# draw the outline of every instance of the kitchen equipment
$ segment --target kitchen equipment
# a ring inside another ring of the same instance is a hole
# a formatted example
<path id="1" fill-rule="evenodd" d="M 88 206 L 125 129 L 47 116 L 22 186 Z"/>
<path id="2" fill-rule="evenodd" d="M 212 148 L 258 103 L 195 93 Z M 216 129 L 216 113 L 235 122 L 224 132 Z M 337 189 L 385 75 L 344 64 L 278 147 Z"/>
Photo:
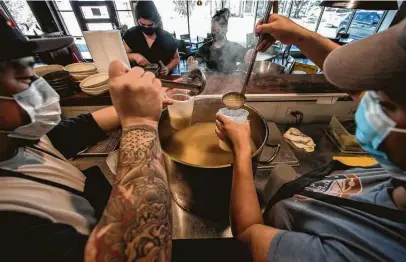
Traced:
<path id="1" fill-rule="evenodd" d="M 252 74 L 253 75 L 262 77 L 263 76 L 279 76 L 280 74 L 284 74 L 285 67 L 281 65 L 268 61 L 255 61 L 253 67 L 251 75 Z M 247 72 L 249 65 L 249 64 L 244 63 L 239 65 L 237 71 L 241 71 L 245 73 Z"/>
<path id="2" fill-rule="evenodd" d="M 234 122 L 241 124 L 245 122 L 247 120 L 249 113 L 247 110 L 243 109 L 231 110 L 227 108 L 222 108 L 217 112 L 220 114 L 226 117 Z M 219 140 L 219 147 L 224 150 L 227 151 L 231 151 L 231 150 L 225 142 L 220 139 Z"/>
<path id="3" fill-rule="evenodd" d="M 190 90 L 190 94 L 192 95 L 196 95 L 200 94 L 204 91 L 206 84 L 206 77 L 204 73 L 199 69 L 198 68 L 193 70 L 188 74 L 187 73 L 186 82 L 176 82 L 168 80 L 161 79 L 162 86 L 172 88 L 181 89 L 185 89 Z"/>
<path id="4" fill-rule="evenodd" d="M 79 63 L 75 63 L 67 65 L 64 69 L 70 73 L 73 74 L 82 74 L 93 73 L 97 71 L 97 69 L 95 65 L 91 63 L 87 63 L 81 62 Z"/>
<path id="5" fill-rule="evenodd" d="M 66 97 L 80 92 L 80 88 L 78 88 L 76 84 L 73 81 L 68 71 L 60 70 L 58 71 L 54 71 L 43 75 L 43 77 L 48 83 L 60 96 L 61 97 Z"/>
<path id="6" fill-rule="evenodd" d="M 159 65 L 155 63 L 153 63 L 144 67 L 143 68 L 145 71 L 154 73 L 156 77 L 157 75 L 158 77 L 159 71 Z"/>
<path id="7" fill-rule="evenodd" d="M 36 75 L 40 77 L 44 76 L 44 75 L 52 72 L 59 71 L 63 70 L 65 68 L 61 65 L 56 65 L 57 64 L 53 65 L 44 65 L 36 67 L 33 69 Z"/>
<path id="8" fill-rule="evenodd" d="M 267 38 L 272 42 L 276 41 L 271 35 L 265 34 L 260 34 L 255 50 L 253 54 L 249 65 L 247 71 L 243 85 L 242 91 L 238 95 L 234 92 L 230 92 L 223 95 L 223 101 L 226 106 L 231 109 L 236 109 L 241 108 L 245 104 L 246 100 L 245 94 L 248 86 L 249 80 L 251 76 L 257 55 L 257 48 L 260 43 Z M 269 0 L 264 16 L 262 20 L 263 21 L 267 22 L 269 18 L 271 10 L 273 9 L 273 13 L 278 13 L 278 1 L 273 1 Z"/>
<path id="9" fill-rule="evenodd" d="M 80 82 L 80 87 L 82 91 L 90 95 L 99 95 L 108 91 L 109 89 L 109 85 L 108 81 L 110 76 L 106 73 L 99 73 L 90 76 L 86 78 Z"/>
<path id="10" fill-rule="evenodd" d="M 232 168 L 231 164 L 205 166 L 193 164 L 189 164 L 175 159 L 172 153 L 167 151 L 166 144 L 170 137 L 179 132 L 171 127 L 167 108 L 162 113 L 158 125 L 158 131 L 171 192 L 178 205 L 185 209 L 200 215 L 213 218 L 227 219 L 229 207 L 232 177 Z M 268 127 L 263 117 L 255 110 L 247 105 L 242 108 L 249 112 L 249 118 L 250 122 L 252 139 L 257 149 L 252 156 L 253 169 L 254 175 L 258 163 L 260 163 L 259 158 L 268 138 Z M 220 99 L 199 99 L 195 101 L 192 119 L 192 124 L 210 122 L 214 122 L 217 111 L 225 106 Z M 183 145 L 179 145 L 178 150 L 184 150 Z"/>
<path id="11" fill-rule="evenodd" d="M 190 91 L 188 90 L 173 89 L 166 92 L 164 96 L 172 101 L 172 105 L 168 105 L 168 110 L 170 121 L 171 126 L 175 129 L 182 129 L 190 126 L 191 124 L 193 110 L 194 104 L 194 96 L 189 95 Z"/>

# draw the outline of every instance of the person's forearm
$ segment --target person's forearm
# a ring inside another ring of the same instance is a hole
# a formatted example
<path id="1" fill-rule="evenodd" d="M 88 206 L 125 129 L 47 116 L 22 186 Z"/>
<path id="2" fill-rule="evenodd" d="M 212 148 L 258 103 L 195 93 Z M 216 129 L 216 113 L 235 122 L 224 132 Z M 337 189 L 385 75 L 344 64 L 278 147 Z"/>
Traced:
<path id="1" fill-rule="evenodd" d="M 317 33 L 304 29 L 295 44 L 305 55 L 305 56 L 311 60 L 321 69 L 323 69 L 323 63 L 326 58 L 332 51 L 341 46 L 324 37 Z"/>
<path id="2" fill-rule="evenodd" d="M 137 54 L 134 53 L 127 53 L 127 58 L 128 56 L 129 61 L 136 61 L 136 59 L 135 55 Z"/>
<path id="3" fill-rule="evenodd" d="M 156 128 L 150 125 L 135 125 L 123 129 L 116 180 L 109 200 L 102 217 L 92 233 L 86 248 L 86 261 L 105 261 L 109 260 L 126 261 L 171 261 L 171 196 L 168 188 L 166 175 L 162 160 L 161 151 Z"/>
<path id="4" fill-rule="evenodd" d="M 251 158 L 251 153 L 246 146 L 243 150 L 237 150 L 234 155 L 233 174 L 231 197 L 231 204 L 230 213 L 233 235 L 237 237 L 246 230 L 246 229 L 255 224 L 262 224 L 263 221 L 255 187 L 253 178 Z"/>
<path id="5" fill-rule="evenodd" d="M 120 128 L 120 120 L 114 107 L 112 106 L 93 112 L 92 115 L 94 119 L 102 130 L 106 133 L 114 132 Z"/>
<path id="6" fill-rule="evenodd" d="M 167 66 L 170 72 L 171 71 L 179 64 L 180 59 L 178 58 L 173 58 Z"/>

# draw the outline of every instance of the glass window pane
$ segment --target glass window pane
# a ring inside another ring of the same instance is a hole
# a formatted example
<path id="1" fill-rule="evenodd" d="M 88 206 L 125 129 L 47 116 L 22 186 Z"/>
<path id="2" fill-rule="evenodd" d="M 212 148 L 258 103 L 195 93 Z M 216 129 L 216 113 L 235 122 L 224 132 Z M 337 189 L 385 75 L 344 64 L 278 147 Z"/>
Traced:
<path id="1" fill-rule="evenodd" d="M 254 30 L 255 14 L 255 8 L 250 8 L 248 12 L 242 12 L 237 15 L 233 15 L 229 18 L 227 38 L 229 40 L 237 43 L 243 46 L 243 47 L 247 47 L 247 34 L 253 34 Z M 239 3 L 243 3 L 241 0 Z"/>
<path id="2" fill-rule="evenodd" d="M 128 0 L 114 0 L 116 6 L 116 10 L 131 10 L 131 8 L 130 4 Z"/>
<path id="3" fill-rule="evenodd" d="M 132 12 L 126 11 L 118 11 L 119 21 L 121 26 L 125 25 L 129 28 L 135 26 L 134 18 L 133 17 Z"/>
<path id="4" fill-rule="evenodd" d="M 331 8 L 325 8 L 318 30 L 318 33 L 326 37 L 333 38 L 335 38 L 338 32 L 344 32 L 345 28 L 348 23 L 350 15 L 351 15 L 352 11 L 351 9 Z"/>
<path id="5" fill-rule="evenodd" d="M 171 34 L 175 32 L 177 37 L 182 34 L 188 34 L 188 29 L 186 11 L 186 2 L 183 0 L 175 0 L 171 1 L 167 0 L 155 0 L 154 2 L 160 15 L 161 15 L 163 24 L 163 28 Z"/>
<path id="6" fill-rule="evenodd" d="M 75 36 L 81 36 L 83 35 L 76 18 L 73 12 L 60 12 L 61 15 L 67 28 L 70 35 Z"/>
<path id="7" fill-rule="evenodd" d="M 12 18 L 17 24 L 20 29 L 24 35 L 33 35 L 37 34 L 40 35 L 43 33 L 42 30 L 34 16 L 30 8 L 25 0 L 13 0 L 9 1 L 4 1 L 4 3 L 11 14 Z"/>
<path id="8" fill-rule="evenodd" d="M 83 37 L 78 37 L 74 40 L 77 47 L 81 53 L 84 59 L 91 59 L 91 56 L 85 41 Z"/>
<path id="9" fill-rule="evenodd" d="M 63 10 L 63 11 L 67 10 L 68 11 L 72 11 L 72 8 L 69 0 L 59 0 L 55 1 L 55 2 L 58 9 L 59 10 Z"/>
<path id="10" fill-rule="evenodd" d="M 312 0 L 310 1 L 294 1 L 290 13 L 290 18 L 298 24 L 310 30 L 314 31 L 316 28 L 317 21 L 319 17 L 321 12 L 321 8 L 319 5 L 320 1 L 316 0 Z"/>
<path id="11" fill-rule="evenodd" d="M 213 8 L 213 2 L 209 1 L 203 1 L 203 4 L 201 6 L 197 6 L 196 1 L 190 2 L 189 3 L 190 18 L 189 16 L 190 26 L 190 32 L 192 40 L 193 41 L 197 39 L 197 36 L 199 36 L 199 40 L 205 38 L 207 34 L 211 32 L 211 17 L 217 12 Z"/>
<path id="12" fill-rule="evenodd" d="M 349 38 L 356 40 L 358 40 L 370 35 L 374 34 L 379 23 L 383 15 L 384 11 L 370 10 L 357 10 L 355 14 L 354 18 L 348 30 Z M 342 27 L 339 27 L 337 31 L 342 30 Z"/>
<path id="13" fill-rule="evenodd" d="M 108 11 L 106 6 L 82 6 L 81 8 L 83 15 L 85 19 L 94 19 L 107 18 L 108 20 L 109 16 Z"/>
<path id="14" fill-rule="evenodd" d="M 87 23 L 87 28 L 88 26 L 89 31 L 93 31 L 102 30 L 100 31 L 107 30 L 113 30 L 112 24 L 110 23 Z"/>

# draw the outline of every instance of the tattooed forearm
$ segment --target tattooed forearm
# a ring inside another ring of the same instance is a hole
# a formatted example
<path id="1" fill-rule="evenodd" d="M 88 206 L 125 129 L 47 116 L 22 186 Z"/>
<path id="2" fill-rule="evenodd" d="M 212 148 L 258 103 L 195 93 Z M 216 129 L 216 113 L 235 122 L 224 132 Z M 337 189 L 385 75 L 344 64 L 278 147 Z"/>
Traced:
<path id="1" fill-rule="evenodd" d="M 93 232 L 87 248 L 87 258 L 91 252 L 96 261 L 170 261 L 171 257 L 171 199 L 166 180 L 166 176 L 161 156 L 161 152 L 156 129 L 150 126 L 134 126 L 123 130 L 120 150 L 119 163 L 116 180 L 108 203 L 101 219 Z M 92 245 L 96 250 L 90 250 Z"/>

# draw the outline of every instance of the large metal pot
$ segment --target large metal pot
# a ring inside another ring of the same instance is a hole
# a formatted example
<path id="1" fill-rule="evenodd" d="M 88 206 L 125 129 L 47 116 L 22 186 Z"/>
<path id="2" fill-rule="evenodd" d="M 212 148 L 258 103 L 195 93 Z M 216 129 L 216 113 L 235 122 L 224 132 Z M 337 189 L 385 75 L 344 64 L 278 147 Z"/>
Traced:
<path id="1" fill-rule="evenodd" d="M 173 197 L 178 204 L 185 209 L 197 214 L 214 218 L 227 218 L 229 208 L 232 177 L 232 165 L 216 166 L 196 166 L 175 160 L 163 147 L 163 154 L 170 187 Z M 244 109 L 248 110 L 251 129 L 252 138 L 257 148 L 258 148 L 252 158 L 253 168 L 254 174 L 256 169 L 259 158 L 268 139 L 268 127 L 266 122 L 258 112 L 249 106 L 244 106 Z M 196 99 L 194 107 L 192 124 L 204 122 L 214 122 L 217 111 L 225 105 L 220 100 L 216 99 Z M 159 122 L 158 129 L 161 145 L 164 145 L 166 140 L 177 130 L 172 129 L 169 122 L 168 110 L 167 109 L 162 112 Z"/>

